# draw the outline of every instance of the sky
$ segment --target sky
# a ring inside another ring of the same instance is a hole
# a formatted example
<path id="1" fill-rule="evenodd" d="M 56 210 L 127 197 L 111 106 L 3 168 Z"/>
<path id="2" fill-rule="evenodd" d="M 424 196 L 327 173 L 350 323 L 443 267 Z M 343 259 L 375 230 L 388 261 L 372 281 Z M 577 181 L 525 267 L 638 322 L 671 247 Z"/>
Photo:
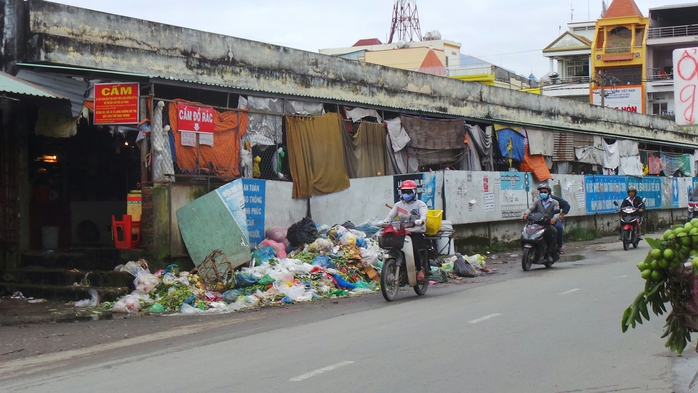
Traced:
<path id="1" fill-rule="evenodd" d="M 377 38 L 386 43 L 390 28 L 394 0 L 356 0 L 352 1 L 318 0 L 260 0 L 256 1 L 224 0 L 53 0 L 57 2 L 117 14 L 315 52 L 325 48 L 349 47 L 362 38 Z M 437 29 L 443 38 L 461 43 L 461 53 L 474 56 L 526 76 L 532 73 L 539 78 L 549 72 L 549 60 L 542 55 L 542 49 L 549 45 L 564 31 L 571 20 L 578 22 L 598 19 L 602 8 L 601 0 L 430 0 L 417 1 L 422 34 Z M 635 0 L 638 6 L 646 17 L 650 8 L 690 2 L 678 0 Z"/>

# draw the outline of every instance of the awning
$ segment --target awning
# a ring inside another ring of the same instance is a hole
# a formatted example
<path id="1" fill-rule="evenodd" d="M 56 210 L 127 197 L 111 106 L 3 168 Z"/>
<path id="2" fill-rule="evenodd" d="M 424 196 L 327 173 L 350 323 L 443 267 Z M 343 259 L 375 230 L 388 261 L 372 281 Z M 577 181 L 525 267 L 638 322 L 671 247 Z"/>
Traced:
<path id="1" fill-rule="evenodd" d="M 4 72 L 0 72 L 0 93 L 6 94 L 26 96 L 31 96 L 44 98 L 61 99 L 68 99 L 64 97 L 44 89 L 40 87 L 22 80 Z"/>

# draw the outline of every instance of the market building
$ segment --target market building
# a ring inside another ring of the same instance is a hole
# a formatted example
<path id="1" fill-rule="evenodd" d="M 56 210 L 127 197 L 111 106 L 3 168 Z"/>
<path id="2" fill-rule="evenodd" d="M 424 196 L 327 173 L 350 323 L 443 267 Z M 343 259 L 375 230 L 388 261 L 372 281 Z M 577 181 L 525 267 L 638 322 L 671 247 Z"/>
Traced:
<path id="1" fill-rule="evenodd" d="M 340 58 L 42 1 L 3 0 L 3 70 L 41 88 L 61 103 L 44 106 L 28 102 L 25 108 L 0 106 L 17 121 L 5 130 L 11 145 L 3 150 L 4 169 L 17 175 L 2 177 L 1 189 L 14 189 L 17 203 L 3 203 L 2 233 L 14 233 L 3 238 L 0 270 L 21 267 L 28 254 L 41 267 L 60 262 L 66 253 L 46 254 L 45 250 L 114 249 L 114 219 L 135 236 L 126 255 L 145 255 L 157 266 L 189 258 L 177 221 L 177 209 L 240 176 L 256 183 L 249 190 L 250 214 L 258 214 L 256 233 L 263 237 L 265 228 L 290 225 L 309 214 L 319 222 L 366 218 L 365 213 L 392 198 L 393 182 L 404 176 L 420 177 L 435 209 L 441 207 L 461 234 L 499 232 L 502 239 L 521 232 L 515 219 L 526 205 L 529 182 L 570 175 L 561 192 L 578 192 L 579 218 L 598 225 L 599 207 L 610 201 L 584 200 L 584 173 L 636 174 L 644 152 L 654 151 L 652 171 L 679 163 L 686 177 L 695 174 L 694 150 L 698 147 L 698 139 L 669 120 L 432 75 Z M 597 155 L 622 145 L 628 148 L 609 164 Z M 122 217 L 139 215 L 132 207 L 141 198 L 140 221 L 129 228 Z M 90 265 L 93 269 L 110 270 L 114 260 L 105 258 Z M 673 200 L 657 197 L 656 208 L 671 212 Z M 660 194 L 664 184 L 658 179 L 650 185 Z"/>

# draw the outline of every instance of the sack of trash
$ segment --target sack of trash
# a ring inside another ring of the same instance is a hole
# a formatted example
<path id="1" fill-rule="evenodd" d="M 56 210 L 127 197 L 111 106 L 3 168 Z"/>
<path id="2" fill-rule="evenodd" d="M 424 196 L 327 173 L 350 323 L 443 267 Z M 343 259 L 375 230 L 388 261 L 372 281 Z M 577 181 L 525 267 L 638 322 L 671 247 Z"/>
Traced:
<path id="1" fill-rule="evenodd" d="M 316 225 L 312 219 L 306 217 L 289 227 L 287 233 L 286 237 L 293 246 L 297 246 L 311 243 L 318 237 L 318 233 Z"/>
<path id="2" fill-rule="evenodd" d="M 453 266 L 453 273 L 461 277 L 474 277 L 478 275 L 477 271 L 473 267 L 470 263 L 466 261 L 460 253 L 455 253 L 456 259 Z"/>
<path id="3" fill-rule="evenodd" d="M 448 281 L 448 275 L 442 268 L 433 266 L 431 267 L 430 268 L 430 275 L 429 279 L 438 283 L 444 283 Z"/>

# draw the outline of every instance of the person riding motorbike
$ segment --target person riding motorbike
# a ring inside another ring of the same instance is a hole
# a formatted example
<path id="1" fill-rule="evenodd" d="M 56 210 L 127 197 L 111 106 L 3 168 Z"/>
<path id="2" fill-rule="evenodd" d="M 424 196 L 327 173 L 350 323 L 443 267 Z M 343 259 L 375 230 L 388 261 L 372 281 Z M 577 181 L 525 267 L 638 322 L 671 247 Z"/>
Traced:
<path id="1" fill-rule="evenodd" d="M 547 246 L 548 253 L 546 256 L 546 262 L 550 263 L 554 262 L 552 255 L 553 251 L 557 249 L 556 244 L 558 235 L 555 225 L 557 220 L 554 216 L 560 211 L 560 206 L 558 202 L 551 197 L 551 188 L 545 183 L 540 183 L 537 188 L 540 198 L 536 200 L 530 208 L 526 210 L 523 216 L 525 222 L 532 213 L 541 213 L 546 217 L 550 217 L 549 223 L 546 223 L 545 239 Z"/>
<path id="2" fill-rule="evenodd" d="M 558 253 L 564 254 L 564 251 L 562 250 L 564 242 L 564 230 L 562 221 L 565 215 L 567 215 L 571 209 L 571 205 L 564 199 L 555 195 L 551 195 L 551 198 L 555 200 L 559 203 L 561 211 L 559 214 L 555 224 L 558 234 L 557 239 L 557 243 Z"/>
<path id="3" fill-rule="evenodd" d="M 633 186 L 629 186 L 627 191 L 628 197 L 622 202 L 618 211 L 619 212 L 625 207 L 632 207 L 638 210 L 634 214 L 638 219 L 638 224 L 637 228 L 638 232 L 638 237 L 641 233 L 642 215 L 645 209 L 645 205 L 642 199 L 637 194 L 637 188 Z"/>
<path id="4" fill-rule="evenodd" d="M 423 281 L 425 277 L 424 273 L 422 269 L 421 257 L 418 250 L 426 248 L 424 233 L 426 229 L 426 219 L 428 208 L 424 202 L 418 199 L 416 194 L 417 186 L 415 182 L 411 180 L 402 181 L 401 188 L 401 198 L 393 207 L 391 211 L 383 222 L 384 226 L 390 225 L 396 217 L 399 217 L 400 222 L 414 225 L 405 228 L 409 233 L 412 243 L 414 259 L 416 266 L 418 281 Z"/>

